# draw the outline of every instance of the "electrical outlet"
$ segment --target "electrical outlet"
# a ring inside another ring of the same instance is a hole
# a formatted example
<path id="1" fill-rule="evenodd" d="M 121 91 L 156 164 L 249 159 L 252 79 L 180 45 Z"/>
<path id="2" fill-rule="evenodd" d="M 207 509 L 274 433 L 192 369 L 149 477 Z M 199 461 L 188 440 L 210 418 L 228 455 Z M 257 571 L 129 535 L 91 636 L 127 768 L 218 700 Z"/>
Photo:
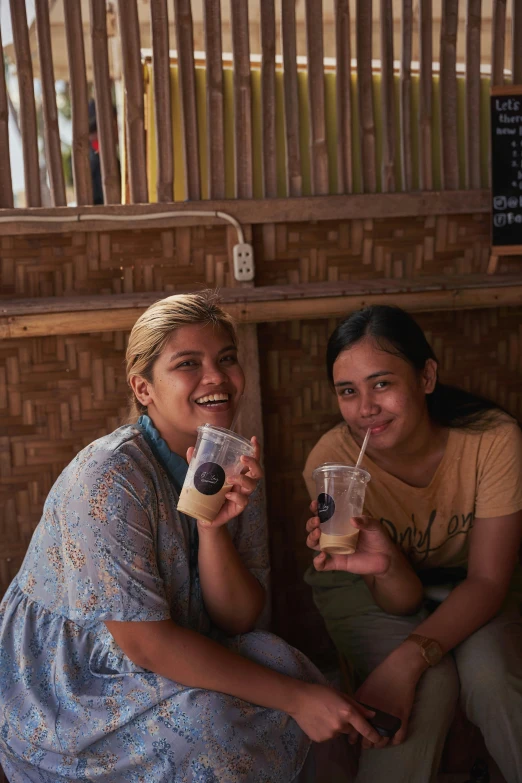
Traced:
<path id="1" fill-rule="evenodd" d="M 245 282 L 254 280 L 255 268 L 253 252 L 253 248 L 250 244 L 244 243 L 242 244 L 236 244 L 233 249 L 234 278 L 239 281 Z"/>

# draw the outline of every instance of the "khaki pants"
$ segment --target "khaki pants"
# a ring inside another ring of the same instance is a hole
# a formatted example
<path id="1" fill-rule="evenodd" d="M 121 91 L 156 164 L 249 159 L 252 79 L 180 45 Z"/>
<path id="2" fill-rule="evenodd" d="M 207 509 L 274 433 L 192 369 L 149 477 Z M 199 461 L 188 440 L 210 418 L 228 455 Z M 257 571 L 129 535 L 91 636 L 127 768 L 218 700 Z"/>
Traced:
<path id="1" fill-rule="evenodd" d="M 368 750 L 361 753 L 356 783 L 432 783 L 436 778 L 447 732 L 451 724 L 459 694 L 464 711 L 470 720 L 481 729 L 488 749 L 508 783 L 522 783 L 522 628 L 521 601 L 513 598 L 499 615 L 459 645 L 436 666 L 427 670 L 420 680 L 410 721 L 408 738 L 402 745 L 378 750 Z M 314 585 L 313 575 L 308 571 L 306 581 L 314 586 L 314 600 L 325 621 L 330 635 L 339 651 L 354 668 L 354 678 L 360 682 L 428 616 L 428 608 L 408 617 L 387 615 L 376 606 L 363 579 L 350 586 L 321 587 Z"/>

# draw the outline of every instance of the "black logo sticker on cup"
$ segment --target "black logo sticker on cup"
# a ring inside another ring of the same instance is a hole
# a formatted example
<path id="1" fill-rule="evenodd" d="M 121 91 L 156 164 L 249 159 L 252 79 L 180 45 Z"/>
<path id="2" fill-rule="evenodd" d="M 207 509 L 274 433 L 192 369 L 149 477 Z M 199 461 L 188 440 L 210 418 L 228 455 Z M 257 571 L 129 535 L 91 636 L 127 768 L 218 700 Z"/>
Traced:
<path id="1" fill-rule="evenodd" d="M 194 475 L 194 485 L 197 490 L 203 494 L 208 495 L 213 495 L 219 492 L 225 482 L 225 472 L 219 464 L 212 462 L 206 462 L 199 466 Z"/>
<path id="2" fill-rule="evenodd" d="M 335 513 L 335 501 L 330 495 L 325 493 L 320 493 L 317 499 L 318 505 L 318 515 L 321 523 L 327 522 Z"/>

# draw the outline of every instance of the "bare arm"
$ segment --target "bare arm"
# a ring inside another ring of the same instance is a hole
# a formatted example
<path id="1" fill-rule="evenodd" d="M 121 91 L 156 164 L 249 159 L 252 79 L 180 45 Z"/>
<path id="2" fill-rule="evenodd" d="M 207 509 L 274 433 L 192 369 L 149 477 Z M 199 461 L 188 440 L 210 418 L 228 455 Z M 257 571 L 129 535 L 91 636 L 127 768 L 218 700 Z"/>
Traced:
<path id="1" fill-rule="evenodd" d="M 206 527 L 199 525 L 199 568 L 202 591 L 206 608 L 214 623 L 227 632 L 233 634 L 245 633 L 252 630 L 259 615 L 263 608 L 265 599 L 265 591 L 257 580 L 243 564 L 226 527 Z"/>
<path id="2" fill-rule="evenodd" d="M 460 643 L 497 614 L 505 600 L 513 571 L 517 560 L 522 534 L 522 511 L 504 517 L 476 519 L 470 535 L 470 546 L 467 578 L 457 586 L 432 615 L 419 625 L 416 631 L 420 634 L 437 640 L 444 650 L 448 651 Z"/>
<path id="3" fill-rule="evenodd" d="M 257 705 L 285 712 L 292 716 L 309 737 L 316 741 L 325 741 L 340 732 L 347 733 L 353 742 L 359 732 L 374 742 L 379 742 L 379 736 L 363 717 L 372 713 L 356 704 L 349 698 L 326 686 L 306 683 L 282 674 L 260 665 L 229 650 L 217 643 L 191 630 L 180 627 L 171 620 L 154 622 L 125 622 L 107 621 L 106 625 L 118 645 L 135 664 L 186 686 L 226 693 Z"/>

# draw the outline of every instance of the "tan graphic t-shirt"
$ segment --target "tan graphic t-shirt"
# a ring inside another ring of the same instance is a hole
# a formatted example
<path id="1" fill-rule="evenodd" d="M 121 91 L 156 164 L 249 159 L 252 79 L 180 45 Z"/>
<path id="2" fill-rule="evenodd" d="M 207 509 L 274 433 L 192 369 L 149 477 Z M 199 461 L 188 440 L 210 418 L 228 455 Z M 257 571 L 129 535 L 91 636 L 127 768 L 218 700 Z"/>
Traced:
<path id="1" fill-rule="evenodd" d="M 366 454 L 361 466 L 371 474 L 371 480 L 367 486 L 364 513 L 382 521 L 394 541 L 399 545 L 418 569 L 467 565 L 468 535 L 475 518 L 488 518 L 509 515 L 522 509 L 522 433 L 515 421 L 506 417 L 484 432 L 477 433 L 459 429 L 451 429 L 443 458 L 429 486 L 425 488 L 412 487 L 378 467 Z M 316 498 L 315 482 L 311 479 L 313 470 L 324 462 L 337 462 L 354 466 L 360 449 L 349 432 L 347 425 L 343 422 L 326 433 L 318 442 L 309 455 L 303 474 L 311 497 Z"/>

